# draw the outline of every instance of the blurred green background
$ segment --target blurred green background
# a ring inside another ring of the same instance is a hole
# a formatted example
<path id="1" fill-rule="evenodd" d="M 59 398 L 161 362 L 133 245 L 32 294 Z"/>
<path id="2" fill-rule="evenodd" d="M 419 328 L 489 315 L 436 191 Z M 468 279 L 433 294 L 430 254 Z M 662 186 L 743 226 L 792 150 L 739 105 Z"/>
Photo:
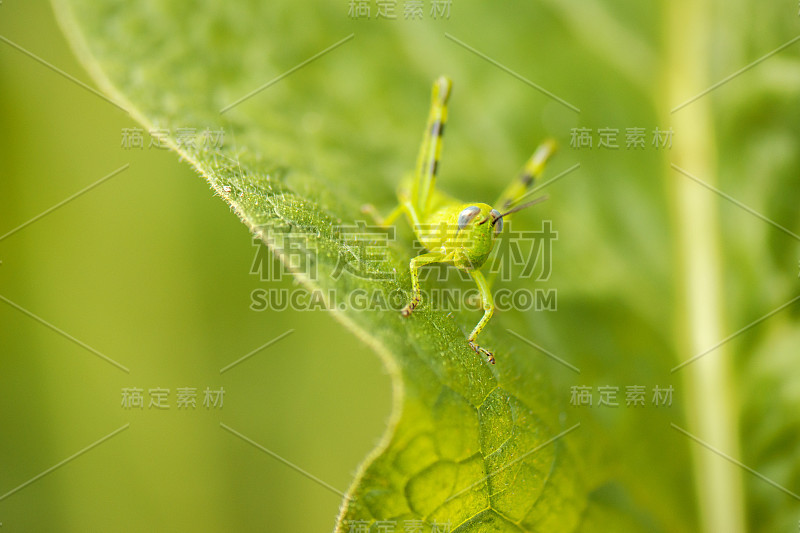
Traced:
<path id="1" fill-rule="evenodd" d="M 140 126 L 121 111 L 7 45 L 0 42 L 0 234 L 4 234 L 123 165 L 130 168 L 0 242 L 0 294 L 130 369 L 129 375 L 0 301 L 0 496 L 129 422 L 131 427 L 0 502 L 0 522 L 4 531 L 220 530 L 324 531 L 331 530 L 341 498 L 219 427 L 221 421 L 344 492 L 355 469 L 379 439 L 390 411 L 390 383 L 377 358 L 326 312 L 251 312 L 250 292 L 266 285 L 250 272 L 257 250 L 246 228 L 185 163 L 168 150 L 122 148 L 122 129 Z M 0 34 L 92 86 L 56 25 L 49 2 L 3 2 L 0 6 Z M 170 410 L 124 410 L 120 403 L 124 387 L 170 388 Z M 176 388 L 197 387 L 198 409 L 177 410 Z M 220 375 L 220 369 L 290 329 L 296 332 Z M 223 408 L 207 410 L 201 406 L 202 390 L 225 388 Z M 286 277 L 281 284 L 291 289 L 294 283 Z"/>
<path id="2" fill-rule="evenodd" d="M 265 33 L 258 18 L 235 15 L 210 28 L 218 69 L 250 89 L 353 31 L 360 41 L 324 59 L 328 69 L 304 69 L 233 112 L 231 121 L 276 122 L 294 159 L 315 170 L 294 186 L 338 215 L 365 200 L 387 209 L 398 177 L 414 159 L 431 80 L 446 67 L 456 82 L 441 177 L 442 188 L 457 195 L 493 198 L 542 137 L 554 135 L 563 146 L 549 177 L 580 161 L 581 169 L 548 188 L 552 200 L 518 217 L 522 226 L 551 218 L 560 234 L 551 281 L 559 292 L 558 313 L 508 313 L 492 322 L 491 336 L 513 327 L 582 369 L 579 377 L 519 344 L 514 354 L 553 387 L 553 411 L 582 424 L 580 437 L 599 458 L 592 501 L 622 510 L 637 526 L 657 524 L 664 530 L 695 530 L 700 514 L 694 479 L 697 457 L 742 476 L 750 530 L 793 531 L 800 516 L 796 500 L 699 447 L 669 426 L 692 427 L 691 420 L 721 393 L 740 446 L 722 449 L 795 492 L 800 488 L 798 325 L 797 305 L 745 333 L 704 361 L 730 371 L 707 396 L 669 369 L 697 353 L 689 324 L 682 259 L 692 248 L 679 238 L 679 190 L 691 181 L 668 167 L 675 161 L 792 231 L 797 232 L 800 59 L 797 48 L 787 49 L 673 117 L 676 93 L 687 98 L 787 41 L 799 31 L 795 4 L 761 6 L 751 1 L 706 2 L 708 47 L 668 34 L 670 3 L 610 2 L 512 4 L 516 10 L 502 13 L 494 4 L 456 4 L 449 24 L 381 24 L 346 19 L 347 3 L 297 9 L 293 3 L 251 4 L 274 27 L 298 38 L 289 47 Z M 127 429 L 0 501 L 0 524 L 8 530 L 178 530 L 329 531 L 342 498 L 220 427 L 221 422 L 342 491 L 383 431 L 391 406 L 390 383 L 376 357 L 326 312 L 250 311 L 250 292 L 266 286 L 250 269 L 258 251 L 246 229 L 196 173 L 170 151 L 122 147 L 123 128 L 141 127 L 122 111 L 0 41 L 0 236 L 127 163 L 130 168 L 0 242 L 0 295 L 131 369 L 128 375 L 6 303 L 0 301 L 0 497 L 127 423 Z M 722 294 L 718 341 L 797 295 L 798 241 L 702 188 L 692 190 L 722 231 L 697 226 L 697 235 L 712 234 Z M 47 2 L 0 3 L 0 34 L 96 88 L 69 48 Z M 671 409 L 569 409 L 571 385 L 625 385 L 676 386 Z M 646 129 L 646 150 L 570 149 L 570 129 L 577 126 L 597 128 L 618 128 L 622 146 L 628 126 Z M 582 108 L 579 116 L 441 35 L 444 29 L 460 37 Z M 170 410 L 126 410 L 119 405 L 123 387 L 170 388 Z M 178 410 L 174 404 L 178 387 L 226 389 L 223 409 Z M 657 150 L 648 142 L 654 128 L 671 128 L 674 120 L 685 128 L 675 131 L 674 150 Z M 241 52 L 232 33 L 248 44 L 269 40 L 275 48 L 225 65 Z M 221 375 L 220 369 L 292 328 L 296 332 Z M 178 3 L 150 2 L 170 16 L 183 21 Z M 204 103 L 227 96 L 236 86 L 192 97 Z M 266 132 L 248 142 L 278 152 Z M 711 116 L 711 134 L 692 120 L 706 112 Z M 132 69 L 123 71 L 140 90 L 147 85 Z M 705 165 L 685 164 L 681 157 L 698 152 Z M 700 437 L 716 442 L 713 426 Z M 189 42 L 195 52 L 210 44 Z M 330 84 L 329 71 L 344 73 Z"/>

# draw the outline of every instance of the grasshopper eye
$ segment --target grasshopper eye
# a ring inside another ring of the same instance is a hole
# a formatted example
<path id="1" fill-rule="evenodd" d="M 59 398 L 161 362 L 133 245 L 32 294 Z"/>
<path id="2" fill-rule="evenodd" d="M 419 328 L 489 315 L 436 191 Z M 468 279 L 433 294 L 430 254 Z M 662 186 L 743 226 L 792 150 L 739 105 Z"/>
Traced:
<path id="1" fill-rule="evenodd" d="M 503 221 L 502 216 L 498 210 L 492 209 L 490 213 L 492 220 L 492 224 L 495 229 L 495 235 L 499 235 L 502 231 L 503 227 Z"/>
<path id="2" fill-rule="evenodd" d="M 480 207 L 474 206 L 469 206 L 461 211 L 459 215 L 457 224 L 458 226 L 458 230 L 464 229 L 481 211 Z"/>

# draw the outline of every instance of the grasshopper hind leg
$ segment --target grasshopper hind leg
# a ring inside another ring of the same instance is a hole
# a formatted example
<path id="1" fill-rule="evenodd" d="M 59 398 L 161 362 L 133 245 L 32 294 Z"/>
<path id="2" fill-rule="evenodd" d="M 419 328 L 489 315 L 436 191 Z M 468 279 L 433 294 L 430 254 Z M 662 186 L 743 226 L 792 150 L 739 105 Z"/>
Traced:
<path id="1" fill-rule="evenodd" d="M 522 200 L 542 174 L 547 162 L 556 150 L 556 143 L 552 140 L 547 140 L 537 148 L 532 156 L 526 163 L 521 173 L 503 192 L 495 203 L 496 208 L 504 212 Z"/>
<path id="2" fill-rule="evenodd" d="M 411 189 L 411 200 L 416 209 L 423 214 L 428 213 L 435 187 L 435 183 L 442 147 L 442 138 L 447 118 L 447 104 L 452 86 L 451 79 L 441 75 L 435 82 L 432 89 L 430 110 L 422 143 L 420 147 L 414 179 Z"/>

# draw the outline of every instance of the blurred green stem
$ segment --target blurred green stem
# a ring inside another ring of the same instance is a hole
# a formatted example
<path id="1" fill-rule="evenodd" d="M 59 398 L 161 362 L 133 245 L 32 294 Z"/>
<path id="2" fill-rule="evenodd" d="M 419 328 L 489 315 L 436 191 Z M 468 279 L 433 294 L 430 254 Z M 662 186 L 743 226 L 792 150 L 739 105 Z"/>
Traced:
<path id="1" fill-rule="evenodd" d="M 724 337 L 722 311 L 725 305 L 722 290 L 721 245 L 717 205 L 720 198 L 671 168 L 667 168 L 667 178 L 673 189 L 671 213 L 676 234 L 676 266 L 679 300 L 677 321 L 679 333 L 679 352 L 684 360 L 704 351 Z M 677 371 L 683 373 L 689 432 L 721 451 L 734 457 L 739 457 L 737 407 L 732 397 L 731 356 L 723 346 Z M 664 76 L 668 110 L 685 101 L 712 85 L 708 75 L 712 8 L 711 1 L 675 0 L 667 3 L 666 22 L 667 58 Z M 736 533 L 745 532 L 741 471 L 720 457 L 693 442 L 688 442 L 694 457 L 695 480 L 702 531 Z M 674 113 L 664 110 L 665 129 L 671 123 L 675 133 L 675 144 L 670 154 L 671 162 L 708 183 L 716 182 L 716 151 L 711 106 L 713 91 Z"/>

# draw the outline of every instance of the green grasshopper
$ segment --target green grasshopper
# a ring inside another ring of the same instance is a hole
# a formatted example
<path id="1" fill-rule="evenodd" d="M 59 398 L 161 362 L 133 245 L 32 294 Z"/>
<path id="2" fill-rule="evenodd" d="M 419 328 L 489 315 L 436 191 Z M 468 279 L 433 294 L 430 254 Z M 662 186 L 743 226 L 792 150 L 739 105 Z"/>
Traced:
<path id="1" fill-rule="evenodd" d="M 467 338 L 468 344 L 475 352 L 484 354 L 490 363 L 495 364 L 494 353 L 476 344 L 476 339 L 493 315 L 494 305 L 489 282 L 480 270 L 492 251 L 495 240 L 503 230 L 503 219 L 516 212 L 547 199 L 543 197 L 520 205 L 515 205 L 523 198 L 536 178 L 540 176 L 547 160 L 555 150 L 555 143 L 551 139 L 541 145 L 527 162 L 520 176 L 506 188 L 495 203 L 503 212 L 485 203 L 464 203 L 436 189 L 435 182 L 441 150 L 443 132 L 447 117 L 447 105 L 452 85 L 451 80 L 443 76 L 434 81 L 430 111 L 414 174 L 409 174 L 401 183 L 397 192 L 399 205 L 383 220 L 371 205 L 364 206 L 365 212 L 370 212 L 379 224 L 389 225 L 405 213 L 418 239 L 428 252 L 410 259 L 410 269 L 413 297 L 401 313 L 407 318 L 422 301 L 418 270 L 423 266 L 435 263 L 451 263 L 468 273 L 477 285 L 482 302 L 484 314 Z"/>

